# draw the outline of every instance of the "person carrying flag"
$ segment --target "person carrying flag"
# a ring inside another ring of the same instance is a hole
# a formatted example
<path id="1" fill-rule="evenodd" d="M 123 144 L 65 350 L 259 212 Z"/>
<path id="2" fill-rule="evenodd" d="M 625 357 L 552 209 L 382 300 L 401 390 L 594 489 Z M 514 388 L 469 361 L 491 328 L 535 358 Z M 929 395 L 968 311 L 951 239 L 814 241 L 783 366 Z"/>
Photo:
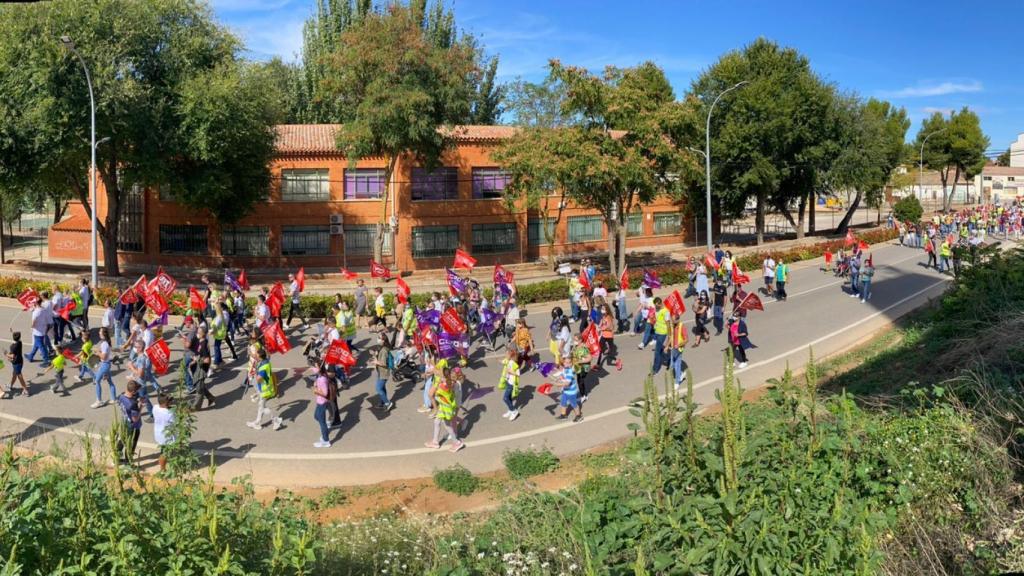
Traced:
<path id="1" fill-rule="evenodd" d="M 670 365 L 672 368 L 674 379 L 674 387 L 678 391 L 681 387 L 687 366 L 683 358 L 683 354 L 686 347 L 688 335 L 686 327 L 681 315 L 677 314 L 673 314 L 671 318 L 670 330 L 671 332 L 671 338 L 668 344 L 670 351 Z M 721 284 L 716 282 L 716 286 Z"/>
<path id="2" fill-rule="evenodd" d="M 746 349 L 753 347 L 748 338 L 748 332 L 746 323 L 743 317 L 739 317 L 734 313 L 729 320 L 729 342 L 732 347 L 735 361 L 738 368 L 745 368 L 747 365 L 747 360 Z"/>
<path id="3" fill-rule="evenodd" d="M 335 316 L 335 324 L 340 333 L 341 338 L 345 340 L 351 352 L 355 353 L 359 350 L 354 345 L 354 341 L 357 331 L 357 319 L 355 314 L 349 307 L 347 300 L 342 299 L 338 304 L 338 310 Z"/>
<path id="4" fill-rule="evenodd" d="M 296 278 L 295 274 L 289 273 L 288 277 L 289 283 L 290 303 L 286 323 L 286 327 L 290 327 L 292 320 L 297 315 L 302 322 L 302 327 L 307 329 L 308 325 L 307 320 L 301 310 L 301 288 L 300 284 Z"/>
<path id="5" fill-rule="evenodd" d="M 660 297 L 654 299 L 654 306 L 655 312 L 653 325 L 654 339 L 655 344 L 653 354 L 653 362 L 650 373 L 656 376 L 668 358 L 667 354 L 668 352 L 667 340 L 669 335 L 669 326 L 671 313 Z M 702 297 L 706 296 L 706 291 L 701 292 Z"/>

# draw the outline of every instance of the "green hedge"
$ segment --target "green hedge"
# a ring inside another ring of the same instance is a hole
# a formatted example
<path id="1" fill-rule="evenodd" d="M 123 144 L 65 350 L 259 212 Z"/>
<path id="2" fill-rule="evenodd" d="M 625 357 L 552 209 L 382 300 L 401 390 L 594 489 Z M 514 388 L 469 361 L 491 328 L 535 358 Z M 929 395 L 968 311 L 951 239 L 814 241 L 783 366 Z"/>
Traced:
<path id="1" fill-rule="evenodd" d="M 766 254 L 770 254 L 777 260 L 781 258 L 790 263 L 820 257 L 825 250 L 836 251 L 846 246 L 841 238 L 789 249 L 767 249 L 741 255 L 737 260 L 744 273 L 756 275 Z M 521 305 L 549 302 L 567 299 L 569 295 L 566 280 L 562 278 L 526 284 L 517 287 L 517 301 Z M 34 281 L 21 278 L 0 277 L 0 297 L 15 297 L 30 286 L 38 291 L 49 290 L 55 282 Z M 306 317 L 319 318 L 328 316 L 335 300 L 333 295 L 311 295 L 303 295 L 301 307 Z M 651 266 L 651 270 L 656 270 L 662 283 L 666 285 L 685 283 L 688 279 L 688 274 L 683 263 Z M 897 230 L 872 230 L 859 235 L 859 239 L 874 245 L 897 237 Z M 100 287 L 94 296 L 101 303 L 108 298 L 116 301 L 121 291 L 108 287 Z M 618 289 L 618 278 L 611 278 L 606 274 L 598 274 L 597 279 L 602 281 L 611 292 Z M 422 307 L 429 302 L 431 292 L 411 294 L 411 301 L 416 305 Z M 631 286 L 637 286 L 642 279 L 643 269 L 631 269 L 629 273 Z M 389 309 L 393 309 L 395 303 L 394 288 L 389 286 L 385 295 Z M 171 314 L 181 314 L 185 310 L 171 302 Z M 247 308 L 251 311 L 255 303 L 255 298 L 250 296 L 247 300 Z M 351 293 L 347 293 L 342 296 L 352 304 L 353 300 Z M 64 291 L 70 287 L 66 284 L 57 283 Z M 484 291 L 489 299 L 493 294 L 489 288 Z M 186 298 L 184 290 L 176 298 Z"/>

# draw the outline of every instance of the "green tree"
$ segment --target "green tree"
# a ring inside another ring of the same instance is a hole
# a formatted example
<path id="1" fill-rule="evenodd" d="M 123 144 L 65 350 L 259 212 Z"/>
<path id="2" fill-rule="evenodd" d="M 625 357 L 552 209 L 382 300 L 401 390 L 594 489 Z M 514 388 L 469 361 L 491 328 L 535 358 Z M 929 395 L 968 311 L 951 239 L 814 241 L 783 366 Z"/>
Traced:
<path id="1" fill-rule="evenodd" d="M 245 214 L 266 190 L 277 115 L 251 68 L 239 61 L 240 41 L 215 22 L 208 7 L 188 0 L 98 0 L 94 2 L 60 2 L 0 8 L 0 70 L 0 110 L 0 117 L 19 116 L 0 158 L 5 172 L 24 182 L 63 182 L 90 211 L 86 178 L 89 165 L 89 96 L 80 62 L 58 41 L 62 34 L 72 33 L 79 53 L 90 70 L 96 101 L 97 138 L 110 138 L 97 149 L 97 174 L 105 190 L 106 214 L 98 224 L 107 275 L 118 276 L 117 245 L 123 197 L 135 186 L 170 186 L 186 206 L 209 211 L 219 220 L 231 221 Z"/>
<path id="2" fill-rule="evenodd" d="M 536 205 L 538 197 L 546 200 L 549 190 L 556 187 L 564 197 L 583 207 L 598 210 L 608 228 L 609 270 L 616 276 L 625 265 L 626 217 L 635 206 L 651 202 L 659 195 L 678 192 L 686 182 L 692 182 L 697 169 L 692 157 L 679 152 L 696 141 L 696 124 L 692 107 L 676 101 L 671 87 L 660 68 L 649 62 L 630 68 L 607 68 L 602 76 L 552 60 L 550 67 L 550 82 L 564 85 L 566 91 L 560 114 L 575 119 L 570 125 L 558 128 L 532 127 L 504 146 L 496 156 L 513 176 L 511 194 L 526 196 L 528 205 Z"/>
<path id="3" fill-rule="evenodd" d="M 386 158 L 385 191 L 381 199 L 381 212 L 373 258 L 380 260 L 386 231 L 387 207 L 392 177 L 398 158 L 403 155 L 430 168 L 438 165 L 441 154 L 452 146 L 455 135 L 454 125 L 465 120 L 472 110 L 473 83 L 467 80 L 477 77 L 479 71 L 476 47 L 467 43 L 456 43 L 448 47 L 439 47 L 429 32 L 422 28 L 420 14 L 406 6 L 391 4 L 384 13 L 368 13 L 357 26 L 351 27 L 342 34 L 338 50 L 330 58 L 324 89 L 330 98 L 351 107 L 351 115 L 338 131 L 337 146 L 353 163 L 363 157 L 380 156 Z"/>
<path id="4" fill-rule="evenodd" d="M 307 123 L 345 123 L 351 119 L 355 112 L 353 103 L 336 98 L 328 77 L 333 74 L 331 60 L 342 47 L 344 33 L 357 27 L 369 16 L 376 14 L 370 0 L 318 0 L 316 12 L 306 21 L 303 30 L 302 65 L 297 68 L 298 79 L 294 84 L 288 118 L 290 122 Z M 439 0 L 428 6 L 427 0 L 408 0 L 408 7 L 412 18 L 418 23 L 429 43 L 438 48 L 448 49 L 456 46 L 472 51 L 477 59 L 478 67 L 466 79 L 472 92 L 468 109 L 458 123 L 467 124 L 494 124 L 500 115 L 504 89 L 497 81 L 498 58 L 487 56 L 475 36 L 458 32 L 453 11 L 446 8 L 444 2 Z M 399 3 L 393 3 L 384 8 L 386 12 Z"/>
<path id="5" fill-rule="evenodd" d="M 915 142 L 919 149 L 923 141 L 927 138 L 924 149 L 924 164 L 929 168 L 938 171 L 943 185 L 943 210 L 948 212 L 951 208 L 955 189 L 962 175 L 966 181 L 979 173 L 986 163 L 985 151 L 991 142 L 982 132 L 978 116 L 966 107 L 957 112 L 953 112 L 948 120 L 938 113 L 934 114 L 923 122 Z M 948 188 L 952 174 L 952 189 Z"/>
<path id="6" fill-rule="evenodd" d="M 893 209 L 893 215 L 896 220 L 900 222 L 904 222 L 919 223 L 923 212 L 923 208 L 916 196 L 909 195 L 902 198 L 895 203 Z"/>
<path id="7" fill-rule="evenodd" d="M 567 125 L 575 119 L 562 113 L 566 95 L 565 86 L 549 75 L 540 83 L 534 83 L 518 78 L 508 85 L 506 94 L 505 109 L 510 124 L 523 127 L 534 127 L 549 128 Z"/>
<path id="8" fill-rule="evenodd" d="M 890 103 L 873 99 L 863 102 L 853 96 L 846 96 L 843 100 L 845 136 L 842 149 L 833 162 L 831 170 L 834 183 L 840 187 L 854 190 L 854 197 L 836 229 L 836 234 L 844 234 L 861 202 L 866 201 L 869 206 L 879 207 L 882 200 L 885 186 L 889 181 L 892 173 L 902 160 L 906 132 L 911 124 L 904 109 L 894 107 Z"/>
<path id="9" fill-rule="evenodd" d="M 744 80 L 747 84 L 729 94 L 718 103 L 711 120 L 714 198 L 723 216 L 739 216 L 751 197 L 756 201 L 756 227 L 758 243 L 763 242 L 766 210 L 773 208 L 785 216 L 802 237 L 804 213 L 808 199 L 813 202 L 820 174 L 834 150 L 830 111 L 835 103 L 834 90 L 814 74 L 807 59 L 794 49 L 781 47 L 765 39 L 759 39 L 740 50 L 727 53 L 695 80 L 692 90 L 702 103 L 703 115 L 724 90 Z M 796 203 L 799 222 L 794 219 L 790 211 Z"/>
<path id="10" fill-rule="evenodd" d="M 1011 154 L 1011 150 L 1012 149 L 1008 148 L 1003 152 L 995 159 L 995 163 L 1000 166 L 1010 166 Z"/>

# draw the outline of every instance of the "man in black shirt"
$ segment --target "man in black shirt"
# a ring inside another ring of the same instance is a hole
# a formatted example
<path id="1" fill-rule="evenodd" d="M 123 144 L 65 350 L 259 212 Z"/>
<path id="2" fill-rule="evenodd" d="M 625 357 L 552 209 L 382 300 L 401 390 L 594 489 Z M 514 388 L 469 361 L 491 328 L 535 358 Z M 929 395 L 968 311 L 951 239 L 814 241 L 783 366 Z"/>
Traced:
<path id="1" fill-rule="evenodd" d="M 713 321 L 716 331 L 715 336 L 720 335 L 724 328 L 724 305 L 727 292 L 727 288 L 720 278 L 716 278 L 712 288 L 713 302 Z"/>

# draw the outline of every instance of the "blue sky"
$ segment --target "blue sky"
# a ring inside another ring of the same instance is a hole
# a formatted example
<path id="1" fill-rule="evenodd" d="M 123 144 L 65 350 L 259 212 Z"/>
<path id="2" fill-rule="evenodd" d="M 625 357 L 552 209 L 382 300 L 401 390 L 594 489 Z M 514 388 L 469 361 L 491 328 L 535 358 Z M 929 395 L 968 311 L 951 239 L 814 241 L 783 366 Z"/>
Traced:
<path id="1" fill-rule="evenodd" d="M 542 79 L 549 57 L 597 70 L 607 65 L 628 66 L 649 59 L 661 65 L 680 95 L 696 75 L 722 54 L 763 36 L 803 52 L 819 74 L 846 90 L 887 99 L 906 108 L 914 123 L 908 138 L 915 134 L 922 118 L 932 113 L 968 106 L 979 114 L 993 149 L 1005 149 L 1024 128 L 1024 66 L 1021 62 L 1020 25 L 1024 20 L 1024 2 L 1007 0 L 980 4 L 965 1 L 785 0 L 738 1 L 686 0 L 617 0 L 447 0 L 454 5 L 459 26 L 479 36 L 490 52 L 500 56 L 499 74 L 504 78 Z M 266 59 L 276 55 L 294 61 L 301 47 L 301 25 L 316 4 L 313 0 L 211 0 L 217 16 L 246 40 L 252 58 Z"/>

